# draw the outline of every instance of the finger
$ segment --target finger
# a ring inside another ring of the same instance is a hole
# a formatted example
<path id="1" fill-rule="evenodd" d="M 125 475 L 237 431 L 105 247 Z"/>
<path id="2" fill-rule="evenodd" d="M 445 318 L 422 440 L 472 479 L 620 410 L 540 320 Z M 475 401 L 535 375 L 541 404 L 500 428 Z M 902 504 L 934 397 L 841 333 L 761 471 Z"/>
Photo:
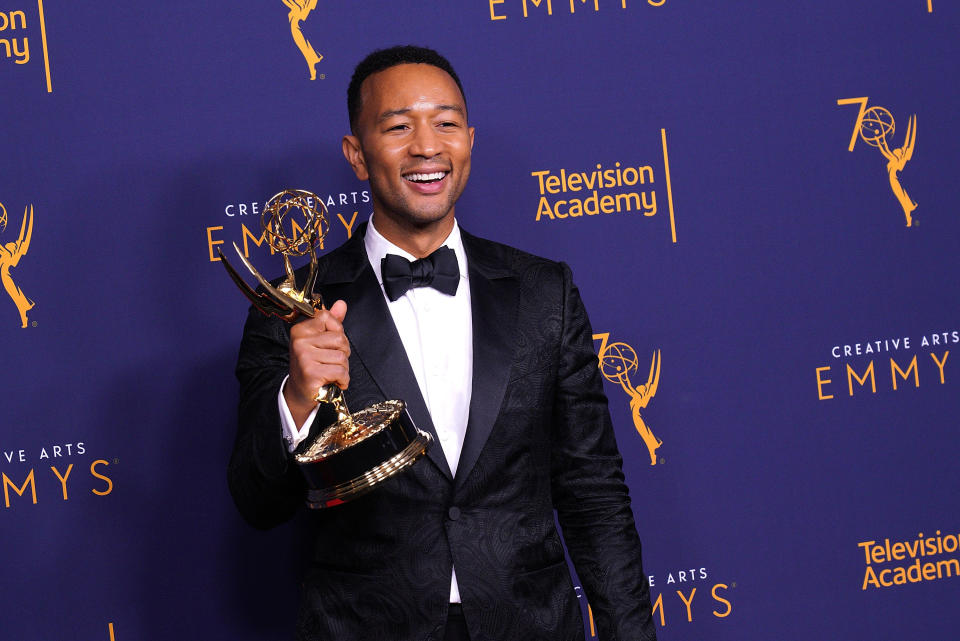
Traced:
<path id="1" fill-rule="evenodd" d="M 335 380 L 344 382 L 349 379 L 349 358 L 343 351 L 334 349 L 322 349 L 320 350 L 305 350 L 291 354 L 290 371 L 290 379 L 295 379 L 298 387 L 307 388 L 314 388 L 328 383 Z"/>
<path id="2" fill-rule="evenodd" d="M 288 380 L 286 391 L 290 391 L 305 402 L 314 401 L 319 390 L 323 387 L 332 384 L 343 390 L 347 389 L 350 380 L 349 373 L 346 369 L 328 365 L 310 369 L 309 373 L 303 373 L 298 377 L 294 377 L 293 372 Z"/>
<path id="3" fill-rule="evenodd" d="M 325 331 L 326 320 L 325 315 L 328 314 L 327 310 L 319 310 L 315 316 L 305 318 L 297 322 L 291 326 L 291 337 L 308 335 L 309 334 Z"/>
<path id="4" fill-rule="evenodd" d="M 336 319 L 342 330 L 342 325 L 347 309 L 345 301 L 341 300 L 337 300 L 331 307 L 329 310 L 329 314 Z M 329 326 L 328 324 L 328 329 L 333 329 Z"/>
<path id="5" fill-rule="evenodd" d="M 349 368 L 349 357 L 343 350 L 335 348 L 321 348 L 306 351 L 302 354 L 297 355 L 299 361 L 306 368 L 327 365 L 331 365 L 345 368 Z"/>
<path id="6" fill-rule="evenodd" d="M 317 391 L 320 387 L 332 384 L 342 389 L 346 389 L 350 380 L 349 372 L 348 368 L 342 366 L 331 364 L 318 364 L 309 367 L 306 369 L 303 381 L 303 386 L 308 390 L 310 395 L 315 395 Z"/>
<path id="7" fill-rule="evenodd" d="M 342 315 L 339 319 L 330 312 L 330 310 L 323 309 L 318 311 L 315 316 L 302 322 L 296 324 L 291 327 L 291 338 L 304 337 L 318 334 L 329 331 L 339 332 L 343 332 L 342 321 Z"/>
<path id="8" fill-rule="evenodd" d="M 342 353 L 345 357 L 349 357 L 351 353 L 350 345 L 348 340 L 343 332 L 326 331 L 319 333 L 295 337 L 291 339 L 290 353 L 309 361 L 323 359 L 314 353 L 321 350 L 336 350 Z"/>
<path id="9" fill-rule="evenodd" d="M 342 312 L 339 318 L 331 312 L 333 310 L 321 310 L 317 315 L 318 323 L 322 323 L 324 331 L 343 332 L 342 319 L 345 312 L 345 302 L 342 307 L 337 310 Z"/>

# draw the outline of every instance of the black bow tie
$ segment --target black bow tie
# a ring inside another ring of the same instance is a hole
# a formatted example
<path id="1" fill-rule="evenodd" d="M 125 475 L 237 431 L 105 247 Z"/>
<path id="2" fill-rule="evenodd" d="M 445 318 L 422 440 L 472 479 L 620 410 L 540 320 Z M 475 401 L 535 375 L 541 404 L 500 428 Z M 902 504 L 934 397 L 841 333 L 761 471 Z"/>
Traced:
<path id="1" fill-rule="evenodd" d="M 381 267 L 384 289 L 391 302 L 397 300 L 412 288 L 430 286 L 441 292 L 451 296 L 456 293 L 460 278 L 459 268 L 455 252 L 450 247 L 442 246 L 427 257 L 411 262 L 400 256 L 388 253 L 381 261 Z"/>

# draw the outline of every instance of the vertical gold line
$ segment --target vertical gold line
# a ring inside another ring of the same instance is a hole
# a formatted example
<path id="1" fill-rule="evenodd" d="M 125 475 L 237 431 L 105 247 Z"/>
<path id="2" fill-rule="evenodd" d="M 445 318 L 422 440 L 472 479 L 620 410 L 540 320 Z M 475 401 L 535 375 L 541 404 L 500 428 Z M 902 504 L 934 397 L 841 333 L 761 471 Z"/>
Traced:
<path id="1" fill-rule="evenodd" d="M 110 637 L 110 641 L 115 641 L 114 627 L 112 622 L 109 622 L 108 625 L 109 633 Z"/>
<path id="2" fill-rule="evenodd" d="M 665 129 L 661 128 L 661 132 L 663 152 L 667 189 L 668 202 L 669 208 L 672 242 L 676 244 L 677 240 L 675 222 L 674 207 L 672 197 L 672 190 L 666 138 L 666 134 Z"/>
<path id="3" fill-rule="evenodd" d="M 48 52 L 46 32 L 45 31 L 45 20 L 42 0 L 38 0 L 38 6 L 40 21 L 44 59 L 47 90 L 48 94 L 52 92 L 52 87 Z"/>
<path id="4" fill-rule="evenodd" d="M 932 0 L 927 0 L 928 13 L 932 13 Z"/>
<path id="5" fill-rule="evenodd" d="M 590 631 L 591 637 L 596 637 L 596 633 L 593 615 L 591 606 L 588 603 L 588 611 L 590 626 Z"/>

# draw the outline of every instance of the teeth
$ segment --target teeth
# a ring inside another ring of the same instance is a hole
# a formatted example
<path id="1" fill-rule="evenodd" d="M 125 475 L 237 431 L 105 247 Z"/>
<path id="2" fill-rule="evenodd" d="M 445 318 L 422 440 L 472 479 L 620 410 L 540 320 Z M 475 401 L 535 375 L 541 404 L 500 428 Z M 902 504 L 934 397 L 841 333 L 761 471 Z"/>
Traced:
<path id="1" fill-rule="evenodd" d="M 428 182 L 437 180 L 441 180 L 445 176 L 446 172 L 435 172 L 433 173 L 419 173 L 409 174 L 405 176 L 406 179 L 415 182 Z"/>

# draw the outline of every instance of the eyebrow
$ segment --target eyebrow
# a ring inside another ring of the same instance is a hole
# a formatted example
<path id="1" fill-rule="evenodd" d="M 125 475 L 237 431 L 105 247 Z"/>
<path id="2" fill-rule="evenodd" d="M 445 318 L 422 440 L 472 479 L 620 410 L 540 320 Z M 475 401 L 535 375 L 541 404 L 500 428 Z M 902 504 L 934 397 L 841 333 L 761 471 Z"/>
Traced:
<path id="1" fill-rule="evenodd" d="M 383 112 L 378 118 L 378 122 L 382 122 L 392 117 L 404 115 L 413 110 L 409 107 Z M 433 108 L 438 111 L 453 111 L 465 116 L 465 111 L 463 107 L 459 105 L 452 105 L 443 104 L 439 105 L 435 105 Z"/>

